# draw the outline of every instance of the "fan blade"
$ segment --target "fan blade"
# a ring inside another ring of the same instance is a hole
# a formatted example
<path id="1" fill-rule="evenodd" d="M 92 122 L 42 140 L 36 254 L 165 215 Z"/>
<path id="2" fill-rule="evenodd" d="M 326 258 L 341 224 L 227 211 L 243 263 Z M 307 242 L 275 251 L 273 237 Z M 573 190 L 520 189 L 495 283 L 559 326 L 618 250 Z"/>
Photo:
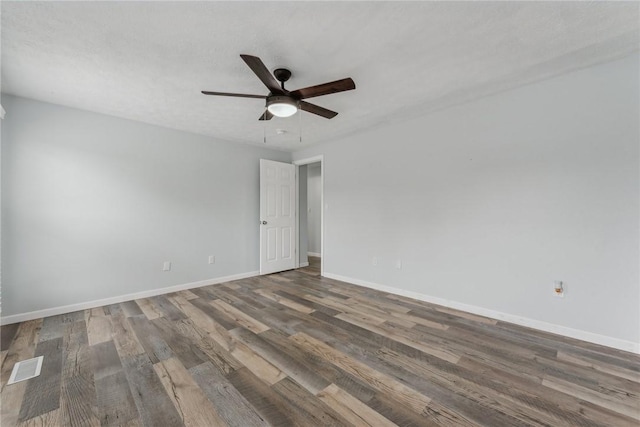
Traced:
<path id="1" fill-rule="evenodd" d="M 309 103 L 305 101 L 299 101 L 300 109 L 308 112 L 330 119 L 336 116 L 338 113 L 319 106 L 314 104 Z"/>
<path id="2" fill-rule="evenodd" d="M 351 78 L 346 78 L 344 79 L 335 81 L 318 85 L 300 89 L 290 92 L 290 95 L 299 99 L 303 99 L 325 95 L 356 89 L 355 84 Z"/>
<path id="3" fill-rule="evenodd" d="M 260 58 L 253 56 L 241 54 L 240 56 L 251 69 L 272 93 L 280 95 L 286 92 L 280 87 L 278 82 L 272 74 L 266 67 Z"/>
<path id="4" fill-rule="evenodd" d="M 261 99 L 266 99 L 266 96 L 261 95 L 243 94 L 232 93 L 218 92 L 205 91 L 201 91 L 202 94 L 209 95 L 227 96 L 234 97 L 254 98 Z"/>
<path id="5" fill-rule="evenodd" d="M 273 114 L 271 113 L 267 110 L 265 110 L 263 114 L 260 116 L 259 120 L 261 121 L 266 120 L 270 120 L 273 118 Z"/>

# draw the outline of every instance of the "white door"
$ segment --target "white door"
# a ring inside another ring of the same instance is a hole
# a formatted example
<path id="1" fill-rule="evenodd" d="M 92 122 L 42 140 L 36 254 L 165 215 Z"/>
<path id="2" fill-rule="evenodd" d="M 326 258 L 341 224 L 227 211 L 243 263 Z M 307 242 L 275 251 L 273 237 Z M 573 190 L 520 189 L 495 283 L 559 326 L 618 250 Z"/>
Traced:
<path id="1" fill-rule="evenodd" d="M 267 274 L 295 268 L 296 246 L 295 228 L 296 218 L 295 165 L 261 159 L 260 166 L 260 274 Z"/>

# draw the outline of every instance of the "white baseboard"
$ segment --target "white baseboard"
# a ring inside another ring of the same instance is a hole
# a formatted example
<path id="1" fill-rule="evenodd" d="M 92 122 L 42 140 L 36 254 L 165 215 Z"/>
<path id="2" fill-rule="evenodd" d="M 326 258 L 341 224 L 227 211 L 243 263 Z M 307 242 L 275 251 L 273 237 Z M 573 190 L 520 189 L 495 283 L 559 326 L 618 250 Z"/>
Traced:
<path id="1" fill-rule="evenodd" d="M 449 300 L 441 298 L 370 282 L 325 272 L 323 275 L 328 278 L 345 282 L 393 294 L 407 297 L 479 315 L 516 324 L 589 342 L 634 353 L 640 354 L 640 343 L 620 339 L 571 328 L 546 322 L 497 311 L 481 307 Z"/>
<path id="2" fill-rule="evenodd" d="M 320 253 L 312 252 L 308 252 L 308 256 L 320 257 L 321 255 Z"/>
<path id="3" fill-rule="evenodd" d="M 143 298 L 166 294 L 174 292 L 206 286 L 252 277 L 259 275 L 259 271 L 254 271 L 194 282 L 150 290 L 113 297 L 45 309 L 7 316 L 0 318 L 0 322 L 2 325 L 15 323 L 82 310 Z"/>
<path id="4" fill-rule="evenodd" d="M 299 268 L 301 268 L 309 266 L 309 263 L 307 262 L 303 262 L 299 264 Z"/>

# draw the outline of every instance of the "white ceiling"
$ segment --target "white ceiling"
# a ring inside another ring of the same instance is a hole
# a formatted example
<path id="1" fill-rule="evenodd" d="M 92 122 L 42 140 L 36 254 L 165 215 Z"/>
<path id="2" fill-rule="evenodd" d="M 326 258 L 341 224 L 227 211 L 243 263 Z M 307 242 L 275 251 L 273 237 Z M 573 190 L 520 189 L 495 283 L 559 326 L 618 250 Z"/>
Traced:
<path id="1" fill-rule="evenodd" d="M 240 2 L 2 2 L 2 92 L 216 137 L 240 143 L 261 144 L 265 130 L 270 147 L 294 151 L 307 145 L 328 140 L 380 124 L 418 115 L 587 66 L 619 58 L 639 50 L 638 2 Z M 262 100 L 204 96 L 200 90 L 264 94 L 268 91 L 239 57 L 241 53 L 260 56 L 269 69 L 285 66 L 294 73 L 286 88 L 295 89 L 351 76 L 357 84 L 357 90 L 309 100 L 341 114 L 330 121 L 304 112 L 301 118 L 303 143 L 299 143 L 299 118 L 275 118 L 265 126 L 257 119 L 264 109 Z M 288 132 L 278 136 L 277 128 Z"/>

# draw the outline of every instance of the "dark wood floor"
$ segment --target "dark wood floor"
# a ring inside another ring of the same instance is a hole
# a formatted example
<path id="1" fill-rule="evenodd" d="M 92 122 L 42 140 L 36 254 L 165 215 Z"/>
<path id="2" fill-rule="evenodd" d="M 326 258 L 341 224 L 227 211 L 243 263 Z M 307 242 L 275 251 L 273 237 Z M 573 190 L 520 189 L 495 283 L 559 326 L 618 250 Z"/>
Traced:
<path id="1" fill-rule="evenodd" d="M 640 358 L 635 355 L 319 277 L 316 259 L 309 268 L 196 289 L 2 327 L 1 426 L 36 425 L 257 426 L 261 425 L 448 426 L 508 426 L 531 425 L 560 426 L 639 426 L 640 414 Z M 14 362 L 44 354 L 43 374 L 34 379 L 6 386 Z"/>

